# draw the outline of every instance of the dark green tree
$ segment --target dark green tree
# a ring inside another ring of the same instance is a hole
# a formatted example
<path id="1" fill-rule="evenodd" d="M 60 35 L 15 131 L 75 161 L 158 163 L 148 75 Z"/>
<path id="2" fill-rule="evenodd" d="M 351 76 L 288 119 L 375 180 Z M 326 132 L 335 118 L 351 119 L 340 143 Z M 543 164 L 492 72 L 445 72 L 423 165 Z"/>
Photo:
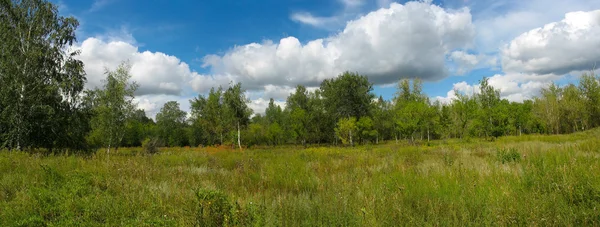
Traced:
<path id="1" fill-rule="evenodd" d="M 374 97 L 372 85 L 366 76 L 360 75 L 357 73 L 345 72 L 335 78 L 324 80 L 321 84 L 320 90 L 321 88 L 324 105 L 328 114 L 335 118 L 335 122 L 341 118 L 355 117 L 357 119 L 364 116 L 370 116 L 370 107 Z"/>
<path id="2" fill-rule="evenodd" d="M 237 128 L 237 140 L 238 146 L 241 150 L 241 129 L 249 124 L 250 119 L 249 118 L 252 114 L 252 110 L 246 104 L 250 102 L 245 96 L 244 91 L 241 87 L 241 83 L 237 83 L 236 85 L 230 86 L 224 94 L 225 112 L 229 118 L 232 128 Z"/>
<path id="3" fill-rule="evenodd" d="M 156 122 L 158 134 L 159 139 L 165 143 L 165 145 L 172 147 L 179 146 L 183 146 L 188 144 L 186 136 L 186 112 L 180 109 L 179 103 L 175 101 L 170 101 L 164 104 L 164 105 L 156 116 Z"/>
<path id="4" fill-rule="evenodd" d="M 126 121 L 132 116 L 137 106 L 133 103 L 134 93 L 138 86 L 135 82 L 128 81 L 131 77 L 129 64 L 126 62 L 119 65 L 114 71 L 106 70 L 107 77 L 104 83 L 103 89 L 97 89 L 89 95 L 94 98 L 91 100 L 95 115 L 92 119 L 92 132 L 90 136 L 90 140 L 97 144 L 104 146 L 109 154 L 112 147 L 118 149 L 125 135 Z"/>
<path id="5" fill-rule="evenodd" d="M 9 149 L 38 148 L 69 150 L 81 150 L 87 148 L 84 137 L 88 134 L 90 112 L 82 104 L 82 93 L 86 79 L 82 61 L 76 59 L 79 52 L 69 50 L 69 46 L 76 42 L 75 31 L 80 23 L 73 17 L 67 17 L 59 16 L 57 6 L 45 0 L 29 0 L 13 1 L 5 0 L 0 2 L 0 147 L 5 147 Z"/>

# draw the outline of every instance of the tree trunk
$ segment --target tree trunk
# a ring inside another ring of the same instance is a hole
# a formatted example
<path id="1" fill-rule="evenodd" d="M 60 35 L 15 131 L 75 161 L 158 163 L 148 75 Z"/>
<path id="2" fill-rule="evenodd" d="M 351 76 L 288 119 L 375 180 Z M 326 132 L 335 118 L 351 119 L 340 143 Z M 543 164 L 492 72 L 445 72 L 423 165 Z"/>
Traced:
<path id="1" fill-rule="evenodd" d="M 380 140 L 378 140 L 379 136 L 377 134 L 376 139 L 376 144 L 380 144 L 379 143 L 378 141 Z"/>
<path id="2" fill-rule="evenodd" d="M 430 135 L 429 126 L 427 129 L 427 141 L 430 142 Z"/>
<path id="3" fill-rule="evenodd" d="M 240 150 L 242 149 L 241 144 L 240 133 L 240 129 L 239 120 L 237 123 L 237 135 L 238 145 Z"/>
<path id="4" fill-rule="evenodd" d="M 352 133 L 351 129 L 349 132 L 350 145 L 353 146 Z"/>
<path id="5" fill-rule="evenodd" d="M 398 136 L 396 133 L 395 138 L 396 144 L 398 144 Z"/>

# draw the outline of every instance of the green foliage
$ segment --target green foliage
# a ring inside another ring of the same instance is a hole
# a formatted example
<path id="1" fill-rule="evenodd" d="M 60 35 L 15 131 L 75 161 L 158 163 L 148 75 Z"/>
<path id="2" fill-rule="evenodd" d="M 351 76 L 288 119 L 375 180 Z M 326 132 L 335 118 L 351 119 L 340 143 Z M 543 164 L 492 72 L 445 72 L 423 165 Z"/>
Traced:
<path id="1" fill-rule="evenodd" d="M 241 149 L 241 137 L 240 132 L 241 128 L 246 127 L 249 123 L 249 118 L 252 114 L 252 110 L 246 105 L 250 102 L 245 96 L 244 91 L 241 87 L 241 83 L 237 83 L 227 89 L 223 95 L 224 100 L 225 113 L 227 113 L 226 118 L 229 122 L 232 128 L 237 128 L 237 143 L 239 148 Z"/>
<path id="2" fill-rule="evenodd" d="M 350 118 L 342 118 L 338 121 L 337 126 L 335 130 L 336 134 L 337 137 L 341 140 L 342 144 L 348 144 L 352 147 L 354 145 L 353 136 L 356 137 L 357 127 L 357 123 L 356 118 L 352 117 L 348 117 Z"/>
<path id="3" fill-rule="evenodd" d="M 519 162 L 521 159 L 521 154 L 514 148 L 510 148 L 508 149 L 498 149 L 497 154 L 498 161 L 499 161 L 503 164 L 513 162 Z"/>
<path id="4" fill-rule="evenodd" d="M 186 112 L 181 110 L 178 102 L 174 101 L 169 101 L 164 104 L 160 111 L 156 116 L 156 123 L 158 134 L 158 138 L 166 145 L 172 147 L 181 146 L 189 145 L 185 131 L 186 126 Z"/>
<path id="5" fill-rule="evenodd" d="M 331 79 L 327 79 L 323 81 L 320 88 L 322 92 L 323 101 L 328 113 L 333 116 L 336 121 L 341 118 L 353 117 L 358 118 L 369 115 L 371 103 L 374 97 L 372 85 L 366 76 L 357 73 L 345 72 L 335 78 Z"/>
<path id="6" fill-rule="evenodd" d="M 197 220 L 197 224 L 200 226 L 261 226 L 265 225 L 261 219 L 264 214 L 260 206 L 250 203 L 242 208 L 238 202 L 232 202 L 226 194 L 219 191 L 202 189 L 197 192 L 197 197 L 199 201 L 199 210 Z"/>
<path id="7" fill-rule="evenodd" d="M 366 143 L 372 141 L 377 137 L 378 133 L 374 128 L 373 121 L 370 117 L 361 117 L 356 123 L 357 131 L 359 134 L 360 140 L 362 143 Z"/>
<path id="8" fill-rule="evenodd" d="M 107 153 L 109 153 L 111 148 L 118 148 L 125 136 L 127 120 L 132 116 L 135 110 L 135 106 L 133 102 L 134 93 L 138 86 L 135 82 L 130 82 L 131 75 L 130 72 L 131 65 L 127 62 L 123 62 L 113 71 L 106 70 L 106 79 L 104 83 L 103 89 L 99 89 L 92 91 L 89 95 L 88 105 L 92 107 L 95 114 L 91 121 L 92 127 L 92 131 L 90 135 L 89 140 L 107 148 Z"/>
<path id="9" fill-rule="evenodd" d="M 231 215 L 232 206 L 231 205 L 228 197 L 223 193 L 218 191 L 206 190 L 201 190 L 197 192 L 197 197 L 199 201 L 198 224 L 200 226 L 224 226 L 228 225 L 233 218 Z"/>
<path id="10" fill-rule="evenodd" d="M 419 225 L 462 226 L 469 225 L 529 225 L 594 226 L 599 224 L 597 205 L 600 199 L 600 167 L 597 155 L 600 144 L 597 140 L 600 129 L 567 135 L 530 135 L 502 137 L 492 143 L 485 143 L 483 139 L 472 138 L 471 144 L 458 139 L 434 141 L 428 146 L 389 143 L 351 148 L 331 147 L 311 147 L 303 149 L 299 146 L 249 149 L 241 152 L 221 147 L 189 148 L 167 148 L 152 156 L 130 155 L 136 149 L 122 148 L 108 156 L 103 151 L 92 156 L 40 155 L 21 152 L 0 152 L 0 226 L 34 225 L 39 226 L 185 226 L 220 224 L 224 226 L 386 226 L 404 223 Z"/>
<path id="11" fill-rule="evenodd" d="M 75 31 L 80 23 L 73 17 L 64 17 L 59 15 L 56 5 L 44 0 L 25 0 L 21 1 L 0 1 L 0 148 L 4 148 L 20 150 L 24 148 L 30 149 L 43 148 L 53 151 L 86 151 L 88 147 L 84 139 L 89 130 L 90 111 L 82 105 L 82 97 L 85 81 L 85 74 L 82 61 L 77 60 L 78 51 L 72 51 L 69 47 L 76 41 Z"/>
<path id="12" fill-rule="evenodd" d="M 146 154 L 154 154 L 158 153 L 159 149 L 158 150 L 159 144 L 159 140 L 155 138 L 147 138 L 145 139 L 144 139 L 141 146 Z"/>

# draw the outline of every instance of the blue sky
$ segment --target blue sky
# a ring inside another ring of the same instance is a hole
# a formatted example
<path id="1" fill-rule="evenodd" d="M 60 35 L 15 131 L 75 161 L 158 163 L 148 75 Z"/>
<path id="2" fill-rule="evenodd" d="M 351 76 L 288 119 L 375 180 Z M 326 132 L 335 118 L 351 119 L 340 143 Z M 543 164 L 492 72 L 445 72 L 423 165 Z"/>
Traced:
<path id="1" fill-rule="evenodd" d="M 528 1 L 506 0 L 454 0 L 398 2 L 387 0 L 211 0 L 202 1 L 152 0 L 144 1 L 130 0 L 56 0 L 61 14 L 78 18 L 81 24 L 77 32 L 79 42 L 73 47 L 82 51 L 81 59 L 86 65 L 89 88 L 101 85 L 104 67 L 113 68 L 125 59 L 132 64 L 133 79 L 141 85 L 135 101 L 152 117 L 166 101 L 177 100 L 186 111 L 189 107 L 188 100 L 214 86 L 227 86 L 229 81 L 242 82 L 255 112 L 263 112 L 269 98 L 273 97 L 282 104 L 297 83 L 315 88 L 322 79 L 334 77 L 340 72 L 346 70 L 355 71 L 368 76 L 375 84 L 375 93 L 389 99 L 395 92 L 394 84 L 401 78 L 421 78 L 424 82 L 424 91 L 433 99 L 448 102 L 454 97 L 454 90 L 466 93 L 476 92 L 478 81 L 483 77 L 490 77 L 491 84 L 501 90 L 502 96 L 512 101 L 521 101 L 537 94 L 542 87 L 553 81 L 560 83 L 575 82 L 582 71 L 591 70 L 595 62 L 600 60 L 600 54 L 597 50 L 600 45 L 600 0 L 534 0 Z"/>

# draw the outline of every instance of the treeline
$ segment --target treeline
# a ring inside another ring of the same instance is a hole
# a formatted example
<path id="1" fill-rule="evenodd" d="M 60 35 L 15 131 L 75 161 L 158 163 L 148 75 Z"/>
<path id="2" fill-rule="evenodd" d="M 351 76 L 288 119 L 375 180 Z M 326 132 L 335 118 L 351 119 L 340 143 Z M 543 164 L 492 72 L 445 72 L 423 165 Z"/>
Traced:
<path id="1" fill-rule="evenodd" d="M 275 104 L 272 98 L 264 114 L 253 114 L 241 84 L 233 84 L 226 88 L 213 88 L 206 96 L 200 95 L 190 101 L 191 107 L 189 114 L 183 111 L 176 101 L 167 102 L 153 120 L 132 101 L 138 85 L 130 81 L 129 65 L 125 63 L 113 70 L 107 70 L 103 88 L 84 90 L 86 80 L 82 62 L 74 58 L 80 53 L 67 49 L 75 40 L 76 19 L 57 16 L 57 6 L 42 0 L 0 1 L 0 149 L 46 149 L 52 151 L 91 151 L 102 146 L 108 150 L 124 146 L 139 146 L 150 143 L 165 146 L 201 146 L 224 145 L 238 146 L 295 144 L 299 145 L 318 144 L 352 145 L 404 139 L 414 142 L 420 140 L 478 137 L 491 139 L 499 136 L 538 133 L 569 133 L 600 126 L 600 80 L 595 74 L 584 74 L 577 85 L 571 84 L 562 87 L 552 84 L 543 89 L 539 97 L 519 103 L 502 99 L 498 90 L 489 85 L 485 77 L 480 82 L 479 90 L 472 94 L 458 94 L 449 104 L 431 100 L 423 93 L 421 80 L 399 80 L 397 93 L 391 101 L 373 95 L 373 87 L 366 76 L 348 72 L 322 82 L 318 89 L 311 91 L 300 85 L 287 99 L 285 109 Z"/>

